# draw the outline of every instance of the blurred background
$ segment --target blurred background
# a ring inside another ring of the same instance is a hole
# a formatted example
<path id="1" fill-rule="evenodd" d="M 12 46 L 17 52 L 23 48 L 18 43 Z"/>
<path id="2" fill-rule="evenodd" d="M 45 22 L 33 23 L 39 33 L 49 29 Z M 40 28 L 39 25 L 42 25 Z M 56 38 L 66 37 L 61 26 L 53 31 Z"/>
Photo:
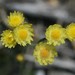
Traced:
<path id="1" fill-rule="evenodd" d="M 50 65 L 46 66 L 41 66 L 36 62 L 34 62 L 33 51 L 35 47 L 35 46 L 39 40 L 44 38 L 45 36 L 45 31 L 48 26 L 56 23 L 60 24 L 64 27 L 65 27 L 69 24 L 73 22 L 75 22 L 75 0 L 0 0 L 0 35 L 4 29 L 5 30 L 9 28 L 7 25 L 6 19 L 10 12 L 17 11 L 21 11 L 24 15 L 26 19 L 26 21 L 32 24 L 33 24 L 34 31 L 35 33 L 34 42 L 32 42 L 32 45 L 27 45 L 26 47 L 22 47 L 18 45 L 13 49 L 14 48 L 10 49 L 6 48 L 0 44 L 0 75 L 75 75 L 75 42 L 71 42 L 67 40 L 66 39 L 66 43 L 63 45 L 56 47 L 58 53 L 58 57 L 56 58 L 55 59 L 54 63 Z M 18 60 L 17 57 L 19 55 L 21 55 L 22 61 Z"/>

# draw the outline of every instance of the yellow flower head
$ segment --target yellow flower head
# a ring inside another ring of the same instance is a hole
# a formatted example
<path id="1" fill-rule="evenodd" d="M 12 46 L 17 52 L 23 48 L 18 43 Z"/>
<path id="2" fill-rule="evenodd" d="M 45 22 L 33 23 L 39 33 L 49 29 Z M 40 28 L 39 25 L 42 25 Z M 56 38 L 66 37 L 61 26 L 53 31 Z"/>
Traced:
<path id="1" fill-rule="evenodd" d="M 9 25 L 9 26 L 14 27 L 16 27 L 24 23 L 24 18 L 22 13 L 20 12 L 13 11 L 15 12 L 11 13 L 10 12 L 10 17 L 9 15 L 7 21 Z"/>
<path id="2" fill-rule="evenodd" d="M 68 27 L 67 25 L 66 32 L 67 38 L 71 41 L 75 40 L 75 23 L 71 23 Z"/>
<path id="3" fill-rule="evenodd" d="M 62 25 L 56 24 L 49 26 L 46 31 L 45 36 L 46 34 L 46 38 L 48 42 L 48 44 L 53 44 L 54 46 L 59 45 L 65 43 L 65 39 L 66 37 L 65 33 L 65 29 L 60 26 Z"/>
<path id="4" fill-rule="evenodd" d="M 26 44 L 31 44 L 31 41 L 33 41 L 32 37 L 33 35 L 33 30 L 32 25 L 28 24 L 24 24 L 26 25 L 22 25 L 20 26 L 15 28 L 14 31 L 14 36 L 17 43 L 23 46 L 26 46 Z"/>
<path id="5" fill-rule="evenodd" d="M 55 50 L 54 46 L 50 45 L 45 42 L 40 42 L 40 43 L 36 45 L 33 55 L 34 55 L 36 61 L 40 63 L 40 65 L 45 65 L 52 64 L 54 60 L 54 59 L 57 55 L 56 48 Z"/>
<path id="6" fill-rule="evenodd" d="M 6 45 L 4 46 L 10 48 L 13 47 L 14 48 L 16 44 L 15 40 L 14 39 L 13 32 L 10 30 L 6 30 L 2 32 L 4 33 L 1 34 L 1 36 L 2 45 Z"/>
<path id="7" fill-rule="evenodd" d="M 20 54 L 19 53 L 16 57 L 16 60 L 20 62 L 24 61 L 24 55 Z"/>

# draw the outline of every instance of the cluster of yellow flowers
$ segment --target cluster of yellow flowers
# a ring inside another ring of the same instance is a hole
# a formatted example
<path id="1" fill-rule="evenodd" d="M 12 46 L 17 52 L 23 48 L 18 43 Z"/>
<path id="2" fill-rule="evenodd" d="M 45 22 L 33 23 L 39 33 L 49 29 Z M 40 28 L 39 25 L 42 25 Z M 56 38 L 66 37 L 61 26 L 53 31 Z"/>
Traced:
<path id="1" fill-rule="evenodd" d="M 72 23 L 69 25 L 65 28 L 64 29 L 61 25 L 57 24 L 51 25 L 46 29 L 46 34 L 45 32 L 46 37 L 46 41 L 41 42 L 36 45 L 33 55 L 34 55 L 36 61 L 37 61 L 42 65 L 47 65 L 53 63 L 55 57 L 57 57 L 57 55 L 58 55 L 56 50 L 55 47 L 56 46 L 58 46 L 65 43 L 65 39 L 69 39 L 70 41 L 74 41 L 75 39 L 75 23 Z"/>
<path id="2" fill-rule="evenodd" d="M 31 41 L 33 41 L 33 37 L 32 39 L 33 35 L 34 37 L 32 25 L 26 22 L 24 22 L 25 18 L 24 18 L 22 13 L 20 12 L 13 11 L 15 12 L 11 13 L 10 14 L 7 19 L 8 25 L 12 28 L 10 31 L 10 29 L 3 31 L 3 34 L 2 32 L 1 37 L 2 45 L 5 45 L 5 47 L 12 48 L 13 46 L 13 49 L 16 45 L 17 44 L 21 45 L 22 46 L 26 46 L 27 44 L 31 44 Z"/>
<path id="3" fill-rule="evenodd" d="M 61 25 L 57 24 L 52 25 L 47 28 L 45 35 L 46 35 L 47 43 L 51 45 L 52 43 L 54 46 L 58 46 L 65 43 L 65 39 L 67 39 L 71 41 L 74 41 L 75 39 L 75 23 L 73 23 L 69 24 L 66 28 L 63 28 Z"/>
<path id="4" fill-rule="evenodd" d="M 45 37 L 46 35 L 46 40 L 43 41 L 38 43 L 35 47 L 33 54 L 36 61 L 40 63 L 42 65 L 47 65 L 53 63 L 55 57 L 57 57 L 57 55 L 58 55 L 56 50 L 55 47 L 56 46 L 58 46 L 65 43 L 65 39 L 69 39 L 70 41 L 74 41 L 75 39 L 75 23 L 72 23 L 69 25 L 65 28 L 64 29 L 61 25 L 57 24 L 51 25 L 46 29 Z M 21 46 L 26 46 L 27 44 L 31 44 L 31 41 L 33 41 L 33 38 L 32 38 L 34 35 L 33 31 L 32 24 L 30 24 L 24 21 L 26 19 L 22 16 L 24 15 L 20 12 L 13 11 L 15 12 L 11 13 L 10 14 L 7 19 L 8 25 L 12 28 L 4 31 L 3 32 L 1 35 L 1 39 L 2 45 L 6 46 L 4 47 L 12 48 L 13 46 L 13 48 L 17 45 L 15 44 L 19 44 Z M 19 55 L 15 58 L 20 61 L 24 60 L 23 56 L 21 55 Z"/>

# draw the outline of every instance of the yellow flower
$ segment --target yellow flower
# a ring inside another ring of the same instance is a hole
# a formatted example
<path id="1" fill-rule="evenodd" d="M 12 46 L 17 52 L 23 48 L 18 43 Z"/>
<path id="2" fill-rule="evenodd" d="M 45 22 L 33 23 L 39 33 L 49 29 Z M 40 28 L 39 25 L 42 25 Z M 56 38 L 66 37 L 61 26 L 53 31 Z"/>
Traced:
<path id="1" fill-rule="evenodd" d="M 33 30 L 32 25 L 26 23 L 25 25 L 21 25 L 21 26 L 15 28 L 14 31 L 14 36 L 17 43 L 23 46 L 26 46 L 26 44 L 31 44 L 31 41 L 33 41 L 32 36 L 33 38 Z"/>
<path id="2" fill-rule="evenodd" d="M 4 33 L 1 34 L 1 36 L 2 45 L 6 45 L 4 46 L 10 48 L 13 47 L 14 48 L 16 44 L 13 34 L 14 33 L 10 30 L 6 30 L 2 32 Z"/>
<path id="3" fill-rule="evenodd" d="M 24 59 L 24 55 L 20 54 L 19 53 L 16 57 L 17 61 L 22 62 Z"/>
<path id="4" fill-rule="evenodd" d="M 49 45 L 53 44 L 54 46 L 59 45 L 65 43 L 66 34 L 65 33 L 65 29 L 60 26 L 62 25 L 56 24 L 49 26 L 46 31 L 45 36 L 46 34 L 46 38 L 48 42 L 48 44 L 51 44 Z"/>
<path id="5" fill-rule="evenodd" d="M 57 55 L 56 48 L 55 50 L 54 46 L 50 45 L 45 42 L 40 42 L 40 43 L 36 45 L 33 55 L 34 55 L 35 61 L 39 62 L 40 65 L 45 65 L 52 64 L 54 60 L 54 59 Z"/>
<path id="6" fill-rule="evenodd" d="M 67 25 L 66 31 L 67 37 L 70 41 L 74 41 L 75 39 L 75 23 L 71 23 L 68 27 Z"/>
<path id="7" fill-rule="evenodd" d="M 9 25 L 9 26 L 14 27 L 16 27 L 24 23 L 24 18 L 22 13 L 20 12 L 13 11 L 15 12 L 11 13 L 10 12 L 10 17 L 9 15 L 7 21 Z"/>

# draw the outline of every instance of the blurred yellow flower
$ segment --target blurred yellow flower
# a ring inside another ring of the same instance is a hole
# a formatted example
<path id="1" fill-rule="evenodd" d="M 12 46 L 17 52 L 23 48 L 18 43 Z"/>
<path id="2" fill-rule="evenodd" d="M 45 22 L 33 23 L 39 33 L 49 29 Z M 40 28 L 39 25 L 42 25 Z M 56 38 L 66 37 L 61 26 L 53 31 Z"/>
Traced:
<path id="1" fill-rule="evenodd" d="M 54 46 L 50 45 L 45 42 L 40 42 L 40 43 L 36 45 L 33 55 L 35 59 L 35 61 L 39 62 L 40 65 L 45 65 L 52 64 L 54 60 L 54 59 L 57 55 L 56 48 L 55 50 Z"/>
<path id="2" fill-rule="evenodd" d="M 19 26 L 14 29 L 14 36 L 17 43 L 23 46 L 26 46 L 26 44 L 31 44 L 31 41 L 33 41 L 33 37 L 32 39 L 33 35 L 33 29 L 31 24 L 26 23 L 26 24 Z"/>
<path id="3" fill-rule="evenodd" d="M 18 54 L 16 57 L 17 61 L 21 62 L 24 61 L 24 55 L 22 54 Z"/>
<path id="4" fill-rule="evenodd" d="M 7 21 L 9 25 L 9 26 L 14 27 L 16 27 L 24 23 L 24 18 L 22 13 L 20 12 L 13 11 L 15 12 L 11 13 L 10 12 L 10 17 L 9 15 Z"/>
<path id="5" fill-rule="evenodd" d="M 6 30 L 2 32 L 4 33 L 1 34 L 1 36 L 2 45 L 5 45 L 5 47 L 12 48 L 13 47 L 14 48 L 16 44 L 13 34 L 14 33 L 10 30 Z"/>
<path id="6" fill-rule="evenodd" d="M 49 26 L 46 31 L 45 36 L 46 34 L 46 38 L 48 42 L 48 44 L 51 44 L 49 45 L 53 44 L 54 46 L 59 45 L 65 43 L 66 34 L 65 33 L 65 29 L 60 26 L 62 25 L 56 24 Z"/>
<path id="7" fill-rule="evenodd" d="M 66 33 L 67 37 L 70 41 L 74 41 L 75 39 L 75 23 L 72 23 L 66 27 Z"/>

